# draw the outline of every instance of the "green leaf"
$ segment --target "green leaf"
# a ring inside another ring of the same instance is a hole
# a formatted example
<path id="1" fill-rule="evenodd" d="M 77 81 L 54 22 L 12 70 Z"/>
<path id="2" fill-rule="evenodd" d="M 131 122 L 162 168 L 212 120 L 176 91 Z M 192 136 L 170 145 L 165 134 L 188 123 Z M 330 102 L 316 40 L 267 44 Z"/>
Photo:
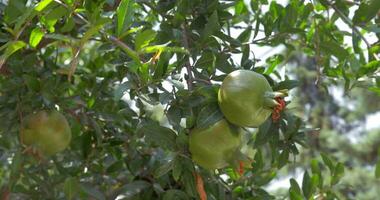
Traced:
<path id="1" fill-rule="evenodd" d="M 266 143 L 270 140 L 270 139 L 269 135 L 268 137 L 269 131 L 272 125 L 271 120 L 266 120 L 261 126 L 260 124 L 259 130 L 255 138 L 255 145 L 258 146 L 262 145 Z"/>
<path id="2" fill-rule="evenodd" d="M 360 77 L 367 74 L 375 72 L 376 70 L 380 68 L 380 62 L 379 60 L 369 61 L 366 65 L 360 67 L 359 69 L 359 73 L 358 77 Z"/>
<path id="3" fill-rule="evenodd" d="M 293 200 L 304 200 L 303 196 L 299 193 L 297 193 L 292 187 L 289 191 L 290 199 Z"/>
<path id="4" fill-rule="evenodd" d="M 64 183 L 63 190 L 64 193 L 67 200 L 71 200 L 75 198 L 79 191 L 79 183 L 76 178 L 72 177 L 67 177 L 69 178 L 66 178 Z"/>
<path id="5" fill-rule="evenodd" d="M 242 43 L 245 43 L 249 41 L 252 31 L 252 27 L 250 26 L 240 34 L 237 39 Z"/>
<path id="6" fill-rule="evenodd" d="M 46 8 L 52 1 L 53 3 L 53 0 L 43 0 L 41 1 L 36 5 L 35 10 L 39 12 Z"/>
<path id="7" fill-rule="evenodd" d="M 88 29 L 83 36 L 80 41 L 80 45 L 84 45 L 92 36 L 99 32 L 99 31 L 103 26 L 105 24 L 100 24 L 93 26 Z"/>
<path id="8" fill-rule="evenodd" d="M 157 179 L 158 178 L 166 174 L 171 170 L 172 170 L 174 165 L 174 161 L 172 160 L 170 161 L 165 163 L 159 167 L 155 170 L 154 175 Z"/>
<path id="9" fill-rule="evenodd" d="M 213 35 L 216 31 L 220 29 L 220 25 L 219 24 L 217 11 L 214 11 L 212 15 L 209 18 L 207 24 L 206 24 L 204 29 L 201 35 L 201 39 L 204 43 L 207 40 L 209 36 Z"/>
<path id="10" fill-rule="evenodd" d="M 6 46 L 5 52 L 0 56 L 0 66 L 2 66 L 8 58 L 9 57 L 14 53 L 21 49 L 22 48 L 26 46 L 26 45 L 27 44 L 22 41 L 10 41 L 5 44 Z"/>
<path id="11" fill-rule="evenodd" d="M 255 155 L 253 165 L 252 163 L 253 169 L 253 171 L 257 171 L 261 170 L 264 166 L 264 163 L 261 151 L 259 150 L 258 150 Z"/>
<path id="12" fill-rule="evenodd" d="M 278 169 L 282 168 L 284 166 L 288 163 L 289 155 L 289 149 L 284 149 L 281 153 L 278 159 Z"/>
<path id="13" fill-rule="evenodd" d="M 165 149 L 171 150 L 174 151 L 176 147 L 176 133 L 172 130 L 168 128 L 152 123 L 151 124 L 147 124 L 138 129 L 138 134 L 143 135 L 146 141 L 150 143 L 155 144 Z"/>
<path id="14" fill-rule="evenodd" d="M 98 200 L 106 200 L 106 199 L 103 193 L 102 193 L 97 189 L 89 185 L 85 184 L 80 184 L 80 189 L 86 194 L 91 196 L 92 197 L 93 197 Z"/>
<path id="15" fill-rule="evenodd" d="M 380 1 L 378 0 L 369 0 L 365 1 L 361 1 L 361 3 L 358 9 L 356 10 L 352 21 L 356 24 L 367 23 L 376 16 L 380 9 Z"/>
<path id="16" fill-rule="evenodd" d="M 312 159 L 311 161 L 311 165 L 312 173 L 315 174 L 320 174 L 321 172 L 319 165 L 319 163 L 317 159 Z"/>
<path id="17" fill-rule="evenodd" d="M 183 163 L 182 165 L 183 158 L 179 157 L 175 157 L 177 158 L 175 159 L 173 164 L 172 175 L 175 181 L 178 181 L 182 173 L 183 169 Z"/>
<path id="18" fill-rule="evenodd" d="M 272 73 L 279 64 L 284 60 L 284 56 L 280 55 L 277 55 L 273 56 L 267 59 L 266 62 L 269 65 L 267 69 L 264 73 L 264 74 L 268 75 Z"/>
<path id="19" fill-rule="evenodd" d="M 57 20 L 64 16 L 68 13 L 68 9 L 63 6 L 59 6 L 49 12 L 45 17 L 46 20 L 51 20 L 49 21 L 56 20 Z"/>
<path id="20" fill-rule="evenodd" d="M 119 189 L 119 190 L 124 192 L 123 195 L 125 195 L 125 198 L 129 198 L 128 199 L 140 193 L 144 190 L 150 187 L 151 185 L 149 182 L 140 180 L 136 180 L 138 181 L 134 181 L 125 185 L 120 188 Z"/>
<path id="21" fill-rule="evenodd" d="M 182 190 L 171 189 L 166 191 L 163 197 L 163 200 L 188 200 L 190 199 L 185 192 L 181 191 Z"/>
<path id="22" fill-rule="evenodd" d="M 243 0 L 240 0 L 236 2 L 235 7 L 235 15 L 240 15 L 243 11 L 245 9 L 245 5 Z"/>
<path id="23" fill-rule="evenodd" d="M 375 176 L 376 178 L 380 178 L 380 160 L 379 160 L 376 165 L 375 168 L 376 166 L 375 172 Z"/>
<path id="24" fill-rule="evenodd" d="M 196 124 L 197 124 L 197 127 L 201 129 L 206 128 L 214 124 L 219 121 L 223 118 L 223 115 L 217 105 L 207 105 L 201 110 L 198 116 Z"/>
<path id="25" fill-rule="evenodd" d="M 145 30 L 137 34 L 135 40 L 135 47 L 136 51 L 140 51 L 143 48 L 149 45 L 150 42 L 155 39 L 157 33 L 155 31 L 148 29 L 149 30 Z"/>
<path id="26" fill-rule="evenodd" d="M 291 188 L 290 186 L 289 191 L 290 199 L 293 200 L 301 200 L 305 199 L 303 198 L 301 189 L 298 184 L 296 180 L 292 178 L 291 177 L 290 182 Z"/>
<path id="27" fill-rule="evenodd" d="M 205 69 L 209 72 L 209 73 L 213 71 L 215 67 L 215 63 L 216 59 L 215 55 L 210 51 L 207 51 L 202 54 L 202 55 L 197 61 L 195 65 L 196 68 Z"/>
<path id="28" fill-rule="evenodd" d="M 127 30 L 131 24 L 133 20 L 134 10 L 133 12 L 133 7 L 134 1 L 132 0 L 122 0 L 119 5 L 116 11 L 117 19 L 117 36 L 120 36 L 123 32 Z"/>
<path id="29" fill-rule="evenodd" d="M 325 164 L 326 165 L 327 165 L 330 170 L 331 174 L 334 170 L 334 165 L 331 159 L 327 154 L 323 153 L 319 154 L 321 155 L 322 159 Z"/>
<path id="30" fill-rule="evenodd" d="M 109 166 L 107 167 L 106 171 L 108 174 L 111 173 L 117 173 L 124 169 L 125 165 L 124 167 L 124 162 L 120 160 L 118 161 L 117 161 L 113 163 Z"/>
<path id="31" fill-rule="evenodd" d="M 45 34 L 43 30 L 38 27 L 37 27 L 33 29 L 30 35 L 29 42 L 30 46 L 34 47 L 34 48 L 39 44 L 42 39 L 44 35 Z"/>
<path id="32" fill-rule="evenodd" d="M 127 82 L 129 81 L 125 82 L 121 84 L 117 85 L 114 91 L 114 100 L 117 101 L 121 99 L 128 90 L 132 88 L 131 82 Z"/>
<path id="33" fill-rule="evenodd" d="M 333 171 L 331 182 L 331 185 L 334 185 L 338 183 L 343 176 L 344 174 L 344 166 L 341 162 L 337 163 L 334 169 L 334 173 Z"/>
<path id="34" fill-rule="evenodd" d="M 16 182 L 12 180 L 18 180 L 18 178 L 20 175 L 22 168 L 22 164 L 24 160 L 24 158 L 21 152 L 17 151 L 12 159 L 12 162 L 10 168 L 10 175 L 11 179 L 10 186 L 12 187 Z"/>
<path id="35" fill-rule="evenodd" d="M 143 64 L 142 63 L 137 52 L 133 50 L 128 46 L 124 43 L 116 38 L 112 36 L 111 36 L 108 38 L 112 41 L 124 51 L 139 67 L 142 67 Z"/>
<path id="36" fill-rule="evenodd" d="M 302 189 L 303 193 L 307 200 L 308 199 L 311 197 L 312 193 L 312 183 L 309 175 L 307 171 L 305 171 L 303 178 L 302 185 Z"/>
<path id="37" fill-rule="evenodd" d="M 23 14 L 27 8 L 25 4 L 25 1 L 17 0 L 9 0 L 4 10 L 4 21 L 8 23 L 13 23 L 21 16 L 19 15 L 23 15 Z"/>
<path id="38" fill-rule="evenodd" d="M 333 55 L 339 59 L 340 60 L 344 60 L 349 55 L 346 49 L 345 49 L 338 43 L 334 41 L 325 41 L 321 43 L 320 46 L 324 52 L 328 53 L 329 54 Z"/>
<path id="39" fill-rule="evenodd" d="M 297 182 L 294 178 L 292 178 L 290 179 L 290 183 L 291 187 L 290 188 L 296 193 L 301 195 L 301 191 L 302 192 L 300 187 L 299 186 Z"/>
<path id="40" fill-rule="evenodd" d="M 154 45 L 152 46 L 148 46 L 140 50 L 141 53 L 154 53 L 158 51 L 167 52 L 180 53 L 189 54 L 188 50 L 182 47 L 172 47 L 164 45 Z"/>
<path id="41" fill-rule="evenodd" d="M 273 88 L 274 91 L 285 89 L 289 89 L 288 90 L 292 89 L 296 87 L 298 87 L 299 83 L 299 81 L 295 80 L 286 80 L 282 81 L 276 84 Z"/>
<path id="42" fill-rule="evenodd" d="M 75 26 L 75 22 L 72 16 L 71 16 L 67 18 L 66 21 L 66 22 L 63 27 L 61 27 L 60 31 L 64 33 L 66 32 L 70 32 Z"/>

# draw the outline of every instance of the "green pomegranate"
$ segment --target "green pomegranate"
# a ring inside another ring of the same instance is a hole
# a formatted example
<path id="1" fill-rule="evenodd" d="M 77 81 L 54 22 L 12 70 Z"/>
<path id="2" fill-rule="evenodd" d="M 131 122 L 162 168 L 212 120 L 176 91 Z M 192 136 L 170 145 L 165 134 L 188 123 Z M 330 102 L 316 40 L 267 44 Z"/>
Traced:
<path id="1" fill-rule="evenodd" d="M 241 134 L 239 129 L 230 126 L 226 120 L 222 119 L 210 127 L 206 129 L 195 129 L 190 133 L 189 144 L 189 148 L 192 155 L 192 159 L 198 164 L 203 167 L 209 169 L 219 169 L 228 166 L 234 158 L 234 155 L 238 152 L 242 142 L 241 138 Z"/>
<path id="2" fill-rule="evenodd" d="M 247 70 L 237 70 L 225 76 L 227 77 L 223 81 L 218 93 L 218 100 L 220 108 L 226 119 L 236 125 L 244 127 L 259 127 L 271 114 L 274 107 L 278 105 L 278 102 L 274 99 L 277 97 L 282 97 L 286 96 L 286 91 L 278 92 L 273 92 L 272 88 L 264 76 L 255 72 Z"/>
<path id="3" fill-rule="evenodd" d="M 45 156 L 49 156 L 61 151 L 65 149 L 69 145 L 71 138 L 71 130 L 68 122 L 64 116 L 57 111 L 40 111 L 30 115 L 25 118 L 21 126 L 20 133 L 20 139 L 23 144 L 27 146 L 31 147 L 35 150 L 40 154 Z"/>

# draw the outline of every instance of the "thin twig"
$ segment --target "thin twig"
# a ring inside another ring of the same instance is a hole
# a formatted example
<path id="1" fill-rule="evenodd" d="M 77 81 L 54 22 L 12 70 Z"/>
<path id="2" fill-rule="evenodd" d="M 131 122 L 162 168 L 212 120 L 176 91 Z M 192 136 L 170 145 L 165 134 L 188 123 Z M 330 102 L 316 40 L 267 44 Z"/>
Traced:
<path id="1" fill-rule="evenodd" d="M 197 78 L 193 78 L 193 80 L 198 82 L 202 82 L 206 84 L 211 85 L 212 84 L 210 80 L 208 80 Z"/>

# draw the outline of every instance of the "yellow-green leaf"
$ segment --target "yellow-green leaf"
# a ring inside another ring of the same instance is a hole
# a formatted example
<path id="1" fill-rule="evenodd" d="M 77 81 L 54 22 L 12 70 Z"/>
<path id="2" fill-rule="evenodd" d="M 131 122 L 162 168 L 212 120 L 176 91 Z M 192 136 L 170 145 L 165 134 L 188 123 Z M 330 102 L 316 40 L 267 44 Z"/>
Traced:
<path id="1" fill-rule="evenodd" d="M 30 35 L 29 42 L 30 46 L 35 47 L 39 44 L 43 37 L 45 33 L 44 32 L 44 31 L 37 27 L 33 29 Z"/>

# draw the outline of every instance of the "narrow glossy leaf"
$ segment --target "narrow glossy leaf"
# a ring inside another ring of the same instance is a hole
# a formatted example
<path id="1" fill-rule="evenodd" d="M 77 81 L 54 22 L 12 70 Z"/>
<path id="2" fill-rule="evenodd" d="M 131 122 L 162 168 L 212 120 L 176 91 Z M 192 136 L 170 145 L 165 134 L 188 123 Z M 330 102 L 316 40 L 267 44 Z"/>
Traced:
<path id="1" fill-rule="evenodd" d="M 44 32 L 44 31 L 37 27 L 33 29 L 30 35 L 29 42 L 30 46 L 35 47 L 39 44 L 43 37 L 45 33 Z"/>
<path id="2" fill-rule="evenodd" d="M 305 171 L 303 178 L 302 185 L 302 189 L 303 193 L 307 200 L 308 199 L 311 197 L 312 193 L 312 185 L 310 177 L 307 171 Z"/>
<path id="3" fill-rule="evenodd" d="M 261 126 L 260 124 L 259 130 L 255 138 L 255 145 L 259 146 L 264 144 L 270 140 L 269 133 L 269 131 L 272 125 L 271 120 L 266 120 Z"/>
<path id="4" fill-rule="evenodd" d="M 261 151 L 259 150 L 258 150 L 255 155 L 253 165 L 252 163 L 254 172 L 261 170 L 264 166 L 264 163 Z"/>
<path id="5" fill-rule="evenodd" d="M 41 1 L 36 5 L 35 10 L 39 12 L 43 10 L 45 8 L 52 2 L 54 1 L 52 0 L 43 0 Z"/>
<path id="6" fill-rule="evenodd" d="M 344 165 L 341 163 L 337 163 L 334 169 L 334 173 L 333 173 L 331 181 L 331 185 L 334 185 L 339 182 L 342 177 L 343 177 L 344 173 Z"/>
<path id="7" fill-rule="evenodd" d="M 247 29 L 242 32 L 238 37 L 237 39 L 242 43 L 245 43 L 249 41 L 252 31 L 252 27 L 247 27 Z"/>
<path id="8" fill-rule="evenodd" d="M 126 198 L 130 198 L 141 192 L 151 186 L 151 184 L 149 182 L 140 180 L 136 180 L 138 181 L 134 181 L 125 185 L 120 188 L 120 191 L 123 191 L 122 194 L 125 195 Z"/>
<path id="9" fill-rule="evenodd" d="M 24 158 L 21 152 L 16 152 L 12 160 L 10 171 L 10 177 L 14 178 L 12 179 L 17 179 L 17 176 L 18 178 L 20 174 L 20 170 L 22 170 L 22 163 L 24 159 Z"/>
<path id="10" fill-rule="evenodd" d="M 45 17 L 45 19 L 50 21 L 54 21 L 58 20 L 64 16 L 68 13 L 68 9 L 66 7 L 62 6 L 59 6 L 49 12 Z"/>
<path id="11" fill-rule="evenodd" d="M 214 11 L 212 15 L 209 18 L 207 24 L 206 24 L 201 36 L 202 41 L 206 41 L 209 36 L 210 36 L 219 29 L 220 25 L 219 24 L 217 12 L 218 11 Z"/>
<path id="12" fill-rule="evenodd" d="M 291 200 L 304 200 L 304 198 L 301 194 L 296 192 L 292 187 L 289 191 L 289 195 Z"/>
<path id="13" fill-rule="evenodd" d="M 379 160 L 376 165 L 375 168 L 375 176 L 376 178 L 380 178 L 380 160 Z"/>
<path id="14" fill-rule="evenodd" d="M 242 57 L 240 63 L 241 66 L 246 69 L 250 69 L 251 66 L 244 66 L 250 63 L 248 62 L 252 62 L 253 61 L 249 60 L 249 56 L 251 52 L 250 49 L 250 45 L 248 44 L 246 44 L 241 47 L 242 49 Z"/>
<path id="15" fill-rule="evenodd" d="M 320 174 L 321 172 L 319 165 L 319 163 L 317 159 L 312 159 L 311 161 L 311 165 L 312 173 L 315 174 Z"/>
<path id="16" fill-rule="evenodd" d="M 360 77 L 367 74 L 375 72 L 376 70 L 380 68 L 380 62 L 379 60 L 376 60 L 369 62 L 363 66 L 361 68 L 360 66 L 359 73 L 359 77 Z"/>
<path id="17" fill-rule="evenodd" d="M 136 51 L 140 51 L 142 48 L 147 46 L 153 39 L 154 41 L 155 35 L 156 37 L 156 32 L 148 29 L 149 30 L 145 30 L 137 34 L 135 40 L 135 47 Z"/>
<path id="18" fill-rule="evenodd" d="M 329 54 L 333 55 L 339 59 L 339 60 L 343 60 L 344 59 L 349 55 L 347 51 L 342 47 L 341 46 L 339 43 L 331 41 L 325 41 L 320 44 L 320 45 L 323 50 L 324 51 Z"/>
<path id="19" fill-rule="evenodd" d="M 361 1 L 359 8 L 356 10 L 353 18 L 353 22 L 356 24 L 365 23 L 369 22 L 372 18 L 374 18 L 379 11 L 380 9 L 380 1 L 378 0 L 368 0 L 366 1 Z"/>
<path id="20" fill-rule="evenodd" d="M 134 61 L 135 61 L 136 64 L 141 67 L 143 65 L 141 61 L 137 52 L 132 49 L 124 43 L 118 39 L 112 36 L 110 36 L 109 39 L 115 43 L 118 46 Z M 154 50 L 153 52 L 155 52 Z"/>
<path id="21" fill-rule="evenodd" d="M 325 164 L 326 165 L 327 165 L 330 170 L 331 174 L 334 170 L 334 165 L 332 161 L 328 155 L 324 153 L 321 153 L 321 155 L 322 159 Z"/>
<path id="22" fill-rule="evenodd" d="M 133 11 L 133 7 L 134 1 L 132 0 L 122 0 L 119 5 L 116 12 L 117 16 L 117 36 L 120 36 L 124 31 L 128 29 L 132 22 L 134 13 Z"/>
<path id="23" fill-rule="evenodd" d="M 267 59 L 266 62 L 268 64 L 268 68 L 267 69 L 264 73 L 264 74 L 268 75 L 272 73 L 275 69 L 284 59 L 285 58 L 281 55 L 276 55 L 274 56 L 273 56 Z"/>
<path id="24" fill-rule="evenodd" d="M 198 128 L 206 128 L 214 124 L 223 118 L 223 115 L 217 105 L 208 105 L 201 110 L 198 116 L 197 121 L 196 123 Z"/>
<path id="25" fill-rule="evenodd" d="M 182 190 L 171 189 L 166 191 L 163 197 L 163 200 L 186 200 L 190 199 L 185 192 L 181 191 Z"/>
<path id="26" fill-rule="evenodd" d="M 117 85 L 114 91 L 114 100 L 116 100 L 116 101 L 120 100 L 129 89 L 131 89 L 131 85 L 132 86 L 130 82 L 124 82 L 124 83 Z"/>
<path id="27" fill-rule="evenodd" d="M 214 70 L 215 66 L 216 57 L 215 56 L 211 51 L 207 51 L 202 54 L 202 55 L 197 61 L 195 65 L 196 68 L 205 69 L 209 72 L 212 72 Z"/>
<path id="28" fill-rule="evenodd" d="M 89 29 L 87 30 L 83 36 L 80 41 L 80 44 L 83 45 L 94 35 L 99 32 L 99 31 L 103 26 L 103 24 L 98 24 L 100 25 L 93 26 Z"/>
<path id="29" fill-rule="evenodd" d="M 155 170 L 154 174 L 156 178 L 158 178 L 166 174 L 171 170 L 173 169 L 174 164 L 174 160 L 172 160 L 163 164 Z"/>
<path id="30" fill-rule="evenodd" d="M 157 125 L 158 124 L 153 124 L 149 124 L 145 125 L 138 129 L 137 133 L 143 135 L 146 141 L 153 144 L 157 145 L 165 149 L 174 150 L 175 150 L 176 146 L 176 133 L 172 130 L 168 128 Z"/>
<path id="31" fill-rule="evenodd" d="M 109 166 L 107 167 L 106 171 L 108 174 L 111 173 L 116 173 L 122 171 L 125 166 L 124 167 L 124 162 L 120 160 L 121 161 L 117 161 L 113 163 Z"/>
<path id="32" fill-rule="evenodd" d="M 63 190 L 63 191 L 65 194 L 66 199 L 71 200 L 75 198 L 79 191 L 79 183 L 76 178 L 71 177 L 67 177 L 69 178 L 66 178 L 64 183 Z"/>
<path id="33" fill-rule="evenodd" d="M 20 14 L 21 16 L 25 11 L 27 8 L 25 4 L 25 2 L 16 0 L 9 0 L 8 2 L 7 0 L 7 5 L 4 10 L 2 8 L 2 12 L 4 12 L 4 21 L 8 23 L 13 23 L 18 19 L 20 18 Z M 6 3 L 3 1 L 2 1 L 2 3 Z M 3 5 L 5 4 L 1 4 Z"/>
<path id="34" fill-rule="evenodd" d="M 7 43 L 6 42 L 6 47 L 5 51 L 0 57 L 0 66 L 1 66 L 5 63 L 6 59 L 14 53 L 21 49 L 22 48 L 26 46 L 26 45 L 27 44 L 22 41 L 11 41 Z"/>
<path id="35" fill-rule="evenodd" d="M 282 81 L 275 85 L 273 88 L 274 91 L 278 90 L 287 89 L 289 90 L 299 86 L 299 81 L 295 80 L 284 80 L 286 81 Z"/>
<path id="36" fill-rule="evenodd" d="M 75 26 L 75 22 L 73 18 L 74 17 L 68 17 L 66 20 L 66 22 L 62 28 L 60 29 L 62 33 L 63 32 L 70 32 Z"/>
<path id="37" fill-rule="evenodd" d="M 290 150 L 286 149 L 282 151 L 278 159 L 278 166 L 277 166 L 279 169 L 286 165 L 288 161 L 289 157 L 289 151 Z"/>
<path id="38" fill-rule="evenodd" d="M 97 189 L 89 185 L 85 184 L 80 184 L 80 187 L 83 192 L 88 195 L 96 199 L 97 200 L 106 200 L 106 199 L 103 193 L 101 192 Z"/>
<path id="39" fill-rule="evenodd" d="M 140 50 L 140 52 L 145 53 L 154 53 L 158 51 L 167 52 L 180 53 L 189 54 L 189 52 L 185 49 L 182 47 L 174 47 L 163 45 L 154 45 L 152 46 L 148 46 Z"/>
<path id="40" fill-rule="evenodd" d="M 312 193 L 314 193 L 315 189 L 318 187 L 320 179 L 319 181 L 319 175 L 317 174 L 313 174 L 311 178 L 311 182 L 312 188 L 311 186 L 312 190 Z"/>
<path id="41" fill-rule="evenodd" d="M 302 195 L 302 193 L 301 189 L 298 184 L 296 180 L 293 178 L 291 178 L 290 181 L 291 189 L 296 193 Z"/>
<path id="42" fill-rule="evenodd" d="M 176 157 L 176 159 L 174 161 L 173 166 L 172 175 L 174 179 L 174 180 L 178 181 L 182 173 L 183 169 L 182 160 L 184 158 Z"/>

